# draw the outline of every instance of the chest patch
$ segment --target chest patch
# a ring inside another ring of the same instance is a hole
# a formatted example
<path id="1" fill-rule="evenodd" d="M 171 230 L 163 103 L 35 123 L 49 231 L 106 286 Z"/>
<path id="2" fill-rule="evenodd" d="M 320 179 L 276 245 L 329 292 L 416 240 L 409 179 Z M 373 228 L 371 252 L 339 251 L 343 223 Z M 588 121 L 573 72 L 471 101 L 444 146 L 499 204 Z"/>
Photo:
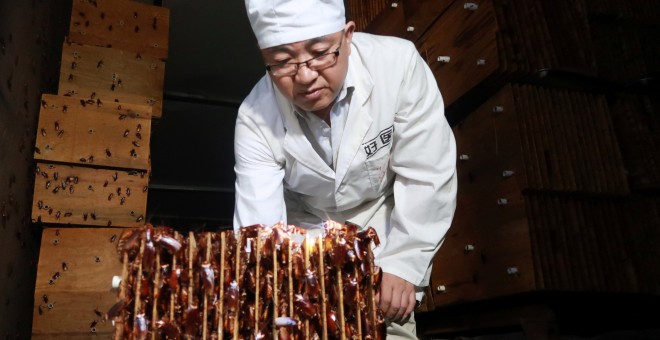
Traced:
<path id="1" fill-rule="evenodd" d="M 368 159 L 375 155 L 377 152 L 390 144 L 392 140 L 393 126 L 391 126 L 381 131 L 376 137 L 362 144 L 362 146 L 366 154 Z"/>

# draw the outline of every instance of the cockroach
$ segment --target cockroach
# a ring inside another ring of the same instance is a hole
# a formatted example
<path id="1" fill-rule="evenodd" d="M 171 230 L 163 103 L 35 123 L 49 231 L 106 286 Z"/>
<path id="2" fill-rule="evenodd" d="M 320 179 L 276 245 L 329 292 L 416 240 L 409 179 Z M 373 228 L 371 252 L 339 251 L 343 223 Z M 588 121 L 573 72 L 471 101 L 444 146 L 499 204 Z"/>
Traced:
<path id="1" fill-rule="evenodd" d="M 123 299 L 122 300 L 114 304 L 109 310 L 106 315 L 106 318 L 111 319 L 113 319 L 119 315 L 131 301 L 131 300 L 128 301 Z"/>
<path id="2" fill-rule="evenodd" d="M 214 272 L 209 262 L 205 261 L 206 262 L 203 262 L 201 268 L 202 266 L 201 276 L 203 283 L 203 285 L 207 295 L 211 295 L 213 294 L 214 282 L 215 277 L 214 276 Z"/>
<path id="3" fill-rule="evenodd" d="M 111 91 L 114 91 L 115 90 L 115 86 L 114 82 L 111 86 Z"/>
<path id="4" fill-rule="evenodd" d="M 39 315 L 43 315 L 43 309 L 41 305 L 39 306 L 38 307 L 38 311 Z"/>
<path id="5" fill-rule="evenodd" d="M 97 107 L 101 107 L 103 104 L 101 100 L 97 98 L 96 103 Z"/>
<path id="6" fill-rule="evenodd" d="M 195 335 L 202 321 L 201 318 L 201 313 L 196 305 L 189 305 L 184 317 L 185 326 L 184 328 L 187 335 Z"/>
<path id="7" fill-rule="evenodd" d="M 138 141 L 133 141 L 132 144 L 136 147 L 140 147 L 140 143 L 139 145 Z"/>
<path id="8" fill-rule="evenodd" d="M 326 322 L 328 330 L 328 332 L 334 336 L 335 337 L 339 337 L 339 328 L 337 324 L 337 320 L 335 311 L 333 310 L 328 310 L 326 313 Z"/>
<path id="9" fill-rule="evenodd" d="M 119 79 L 117 81 L 117 87 L 122 87 L 123 85 L 122 81 L 123 80 Z"/>
<path id="10" fill-rule="evenodd" d="M 85 102 L 90 105 L 96 104 L 95 103 L 95 101 L 93 99 L 89 99 Z"/>
<path id="11" fill-rule="evenodd" d="M 62 270 L 64 271 L 68 271 L 68 266 L 66 262 L 62 262 Z"/>
<path id="12" fill-rule="evenodd" d="M 154 17 L 152 23 L 152 27 L 155 31 L 157 28 L 157 17 Z"/>
<path id="13" fill-rule="evenodd" d="M 113 30 L 113 26 L 111 25 L 109 25 L 108 28 L 109 31 L 112 31 Z"/>
<path id="14" fill-rule="evenodd" d="M 84 221 L 87 221 L 88 215 L 88 213 L 84 213 L 83 216 Z"/>
<path id="15" fill-rule="evenodd" d="M 90 21 L 88 20 L 86 20 L 85 25 L 85 27 L 89 27 L 90 23 Z"/>
<path id="16" fill-rule="evenodd" d="M 136 131 L 138 133 L 142 132 L 141 131 L 141 124 L 137 124 Z"/>
<path id="17" fill-rule="evenodd" d="M 115 172 L 112 177 L 115 182 L 117 181 L 118 177 L 118 173 L 116 172 Z"/>
<path id="18" fill-rule="evenodd" d="M 55 215 L 55 217 L 58 221 L 61 216 L 61 212 L 59 211 L 57 211 Z"/>
<path id="19" fill-rule="evenodd" d="M 78 184 L 79 180 L 78 176 L 74 176 L 74 182 L 73 180 L 74 184 Z"/>
<path id="20" fill-rule="evenodd" d="M 111 201 L 114 196 L 114 195 L 115 194 L 111 193 L 109 194 L 107 199 L 109 200 L 107 201 Z"/>
<path id="21" fill-rule="evenodd" d="M 174 254 L 178 253 L 182 246 L 180 242 L 174 238 L 168 235 L 162 234 L 160 234 L 156 236 L 155 240 L 158 245 L 162 247 L 167 249 L 170 253 Z"/>
<path id="22" fill-rule="evenodd" d="M 44 137 L 48 136 L 47 135 L 46 131 L 43 127 L 40 131 L 41 131 L 41 135 Z"/>
<path id="23" fill-rule="evenodd" d="M 54 127 L 55 131 L 59 131 L 60 130 L 60 126 L 58 121 L 55 121 L 54 123 Z"/>
<path id="24" fill-rule="evenodd" d="M 130 197 L 131 193 L 130 187 L 129 189 L 127 186 L 126 191 L 126 196 Z"/>
<path id="25" fill-rule="evenodd" d="M 73 74 L 69 74 L 68 79 L 68 81 L 73 81 L 74 79 L 74 78 Z"/>
<path id="26" fill-rule="evenodd" d="M 177 326 L 170 322 L 168 322 L 161 320 L 159 320 L 155 322 L 157 329 L 164 335 L 166 339 L 179 339 L 180 337 L 180 330 Z"/>
<path id="27" fill-rule="evenodd" d="M 308 319 L 310 319 L 317 314 L 316 308 L 312 304 L 307 298 L 300 294 L 295 294 L 294 296 L 295 302 L 295 306 L 300 315 Z"/>
<path id="28" fill-rule="evenodd" d="M 48 189 L 49 189 L 49 188 L 51 185 L 51 181 L 47 180 L 49 181 L 46 181 L 45 188 Z"/>
<path id="29" fill-rule="evenodd" d="M 85 100 L 81 99 L 80 102 L 82 107 L 86 107 L 86 103 Z"/>
<path id="30" fill-rule="evenodd" d="M 173 291 L 176 291 L 178 287 L 178 281 L 180 273 L 180 268 L 176 268 L 176 269 L 171 271 L 167 282 L 170 287 Z"/>
<path id="31" fill-rule="evenodd" d="M 60 184 L 61 189 L 65 189 L 66 187 L 66 181 L 62 181 Z"/>
<path id="32" fill-rule="evenodd" d="M 60 272 L 56 272 L 52 277 L 52 280 L 57 281 L 60 277 L 61 276 Z"/>
<path id="33" fill-rule="evenodd" d="M 101 19 L 105 19 L 105 13 L 103 12 L 102 11 L 100 15 Z"/>
<path id="34" fill-rule="evenodd" d="M 55 231 L 55 236 L 60 236 L 60 231 L 61 230 L 57 229 Z"/>
<path id="35" fill-rule="evenodd" d="M 91 214 L 90 212 L 90 217 L 94 220 L 98 219 L 97 218 L 96 214 L 93 212 Z"/>
<path id="36" fill-rule="evenodd" d="M 148 186 L 144 186 L 142 191 L 144 192 L 142 193 L 146 193 L 148 190 Z"/>
<path id="37" fill-rule="evenodd" d="M 72 62 L 71 67 L 71 69 L 75 69 L 77 68 L 77 64 L 74 60 L 74 62 Z"/>
<path id="38" fill-rule="evenodd" d="M 144 218 L 141 214 L 136 220 L 136 222 L 141 222 Z"/>
<path id="39" fill-rule="evenodd" d="M 54 172 L 53 175 L 54 180 L 58 180 L 59 177 L 59 173 L 58 172 Z"/>
<path id="40" fill-rule="evenodd" d="M 47 102 L 45 100 L 41 100 L 41 104 L 44 109 L 47 108 Z"/>
<path id="41" fill-rule="evenodd" d="M 111 157 L 112 155 L 111 151 L 109 150 L 111 149 L 106 148 L 105 151 L 107 157 Z"/>
<path id="42" fill-rule="evenodd" d="M 238 284 L 235 280 L 230 283 L 226 294 L 227 304 L 227 308 L 230 313 L 236 313 L 238 309 L 239 295 L 239 289 Z"/>
<path id="43" fill-rule="evenodd" d="M 130 132 L 127 128 L 127 131 L 126 129 L 123 135 L 123 137 L 127 137 L 130 133 Z"/>
<path id="44" fill-rule="evenodd" d="M 110 243 L 114 243 L 116 241 L 117 237 L 117 235 L 115 234 L 113 234 L 110 239 Z"/>
<path id="45" fill-rule="evenodd" d="M 96 95 L 96 92 L 92 92 L 90 96 L 91 99 L 95 99 Z"/>
<path id="46" fill-rule="evenodd" d="M 128 116 L 125 114 L 120 114 L 118 119 L 121 120 L 125 120 Z"/>
<path id="47" fill-rule="evenodd" d="M 93 186 L 92 185 L 88 185 L 88 189 L 87 187 L 88 190 L 93 192 L 94 190 Z"/>
<path id="48" fill-rule="evenodd" d="M 136 25 L 134 29 L 135 34 L 136 33 L 139 33 L 139 26 Z"/>
<path id="49" fill-rule="evenodd" d="M 37 203 L 38 208 L 41 209 L 43 208 L 43 201 L 41 200 L 40 199 Z"/>
<path id="50" fill-rule="evenodd" d="M 101 68 L 102 67 L 104 63 L 103 60 L 99 60 L 97 64 L 97 68 Z"/>
<path id="51" fill-rule="evenodd" d="M 51 207 L 48 211 L 48 214 L 51 215 L 52 215 L 53 211 L 53 210 Z"/>
<path id="52" fill-rule="evenodd" d="M 141 133 L 137 132 L 135 135 L 137 139 L 138 138 L 140 141 L 142 138 Z"/>
<path id="53" fill-rule="evenodd" d="M 40 154 L 41 154 L 41 152 L 39 148 L 37 147 L 35 147 L 35 153 Z"/>
<path id="54" fill-rule="evenodd" d="M 66 212 L 64 215 L 64 217 L 71 217 L 72 215 L 72 213 L 70 212 Z"/>
<path id="55" fill-rule="evenodd" d="M 122 191 L 121 192 L 121 187 L 118 187 L 116 191 L 118 196 L 120 196 Z"/>
<path id="56" fill-rule="evenodd" d="M 46 179 L 50 178 L 49 177 L 48 173 L 44 171 L 41 172 L 42 177 L 44 177 Z"/>
<path id="57" fill-rule="evenodd" d="M 142 59 L 142 57 L 140 53 L 137 53 L 135 58 L 137 61 L 141 61 Z"/>
<path id="58" fill-rule="evenodd" d="M 80 162 L 85 163 L 87 162 L 87 159 L 83 157 L 81 159 L 80 157 Z"/>
<path id="59" fill-rule="evenodd" d="M 43 302 L 46 304 L 48 304 L 49 299 L 47 295 L 45 293 L 42 298 L 43 298 Z"/>
<path id="60" fill-rule="evenodd" d="M 121 197 L 120 201 L 120 205 L 123 205 L 125 203 L 126 199 L 126 197 Z"/>
<path id="61" fill-rule="evenodd" d="M 103 318 L 104 317 L 103 313 L 98 310 L 99 309 L 94 309 L 94 313 L 100 318 Z"/>
<path id="62" fill-rule="evenodd" d="M 63 113 L 67 113 L 68 107 L 65 105 L 64 104 L 62 111 Z"/>
<path id="63" fill-rule="evenodd" d="M 135 11 L 133 16 L 135 20 L 136 19 L 138 18 L 138 13 L 136 12 Z"/>
<path id="64" fill-rule="evenodd" d="M 71 185 L 69 187 L 69 193 L 72 194 L 73 194 L 75 190 L 74 191 L 74 187 L 75 186 Z"/>
<path id="65" fill-rule="evenodd" d="M 60 188 L 60 186 L 56 186 L 52 191 L 53 194 L 57 194 L 59 192 Z"/>
<path id="66" fill-rule="evenodd" d="M 107 187 L 109 183 L 108 183 L 107 179 L 104 183 L 103 187 Z"/>
<path id="67" fill-rule="evenodd" d="M 64 133 L 64 130 L 60 130 L 57 134 L 58 138 L 62 138 Z"/>
<path id="68" fill-rule="evenodd" d="M 135 149 L 131 149 L 130 152 L 131 157 L 137 158 L 135 157 L 137 157 L 137 153 L 136 153 Z"/>

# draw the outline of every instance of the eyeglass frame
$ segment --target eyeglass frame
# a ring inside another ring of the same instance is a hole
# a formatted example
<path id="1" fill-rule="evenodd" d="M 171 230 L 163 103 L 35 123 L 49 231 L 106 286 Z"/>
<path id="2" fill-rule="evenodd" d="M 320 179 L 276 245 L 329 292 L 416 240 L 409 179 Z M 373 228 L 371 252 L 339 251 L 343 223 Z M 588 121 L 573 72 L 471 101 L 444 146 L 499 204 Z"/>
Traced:
<path id="1" fill-rule="evenodd" d="M 316 69 L 310 67 L 309 63 L 320 58 L 333 54 L 335 55 L 335 59 L 334 63 L 329 65 L 323 69 L 325 69 L 336 65 L 344 39 L 343 29 L 342 31 L 342 37 L 336 50 L 331 52 L 324 53 L 318 56 L 314 57 L 302 62 L 290 62 L 278 64 L 266 64 L 265 67 L 267 71 L 272 75 L 277 77 L 279 76 L 283 77 L 288 76 L 295 76 L 298 72 L 300 68 L 300 65 L 305 64 L 305 66 L 311 70 L 316 71 L 320 71 L 321 69 Z M 295 72 L 290 74 L 280 75 L 274 74 L 271 67 L 279 67 L 285 65 L 295 65 Z"/>

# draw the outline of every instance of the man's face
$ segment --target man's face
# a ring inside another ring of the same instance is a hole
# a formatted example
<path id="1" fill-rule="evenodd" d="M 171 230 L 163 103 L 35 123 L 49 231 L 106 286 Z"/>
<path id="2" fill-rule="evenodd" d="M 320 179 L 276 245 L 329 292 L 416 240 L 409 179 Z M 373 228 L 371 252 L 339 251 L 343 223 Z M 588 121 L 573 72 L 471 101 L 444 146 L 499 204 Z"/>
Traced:
<path id="1" fill-rule="evenodd" d="M 312 39 L 273 47 L 261 50 L 262 56 L 267 65 L 278 65 L 284 63 L 290 63 L 303 62 L 327 53 L 333 52 L 341 45 L 340 53 L 336 63 L 326 68 L 314 71 L 309 68 L 304 64 L 299 65 L 297 73 L 290 76 L 283 76 L 271 75 L 272 80 L 283 95 L 303 110 L 311 111 L 322 117 L 329 112 L 335 99 L 338 95 L 345 80 L 348 68 L 348 59 L 353 30 L 355 26 L 354 22 L 349 22 L 343 31 Z"/>

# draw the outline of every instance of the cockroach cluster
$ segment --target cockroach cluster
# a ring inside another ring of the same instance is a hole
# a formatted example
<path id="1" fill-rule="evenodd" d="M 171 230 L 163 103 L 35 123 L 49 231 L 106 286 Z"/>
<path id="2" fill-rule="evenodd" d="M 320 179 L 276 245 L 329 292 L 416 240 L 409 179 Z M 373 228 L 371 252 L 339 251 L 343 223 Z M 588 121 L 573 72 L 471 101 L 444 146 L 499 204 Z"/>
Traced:
<path id="1" fill-rule="evenodd" d="M 374 265 L 371 245 L 378 246 L 379 240 L 373 227 L 362 230 L 356 225 L 327 221 L 315 236 L 301 228 L 279 224 L 269 227 L 258 225 L 243 228 L 237 233 L 229 231 L 180 234 L 167 227 L 154 227 L 148 223 L 144 228 L 125 231 L 118 239 L 118 251 L 124 264 L 118 301 L 107 314 L 115 326 L 115 339 L 343 339 L 383 339 L 386 335 L 384 317 L 374 302 L 380 286 L 381 269 Z"/>

